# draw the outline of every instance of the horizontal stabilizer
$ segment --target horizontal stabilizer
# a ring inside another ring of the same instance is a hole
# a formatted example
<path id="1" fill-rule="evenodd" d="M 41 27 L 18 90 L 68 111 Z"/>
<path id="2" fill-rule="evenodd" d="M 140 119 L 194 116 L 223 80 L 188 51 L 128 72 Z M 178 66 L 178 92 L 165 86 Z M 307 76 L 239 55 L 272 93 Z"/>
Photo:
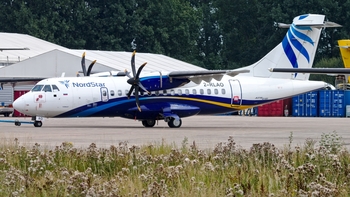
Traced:
<path id="1" fill-rule="evenodd" d="M 308 26 L 317 28 L 321 28 L 325 27 L 330 28 L 341 27 L 343 26 L 336 23 L 327 21 L 328 22 L 326 22 L 319 24 L 311 24 L 305 23 L 295 24 L 295 26 Z M 291 25 L 292 24 L 278 23 L 278 27 L 281 28 L 289 28 Z"/>
<path id="2" fill-rule="evenodd" d="M 294 73 L 302 73 L 319 74 L 350 74 L 350 69 L 346 68 L 270 68 L 269 71 L 271 72 L 275 72 Z"/>

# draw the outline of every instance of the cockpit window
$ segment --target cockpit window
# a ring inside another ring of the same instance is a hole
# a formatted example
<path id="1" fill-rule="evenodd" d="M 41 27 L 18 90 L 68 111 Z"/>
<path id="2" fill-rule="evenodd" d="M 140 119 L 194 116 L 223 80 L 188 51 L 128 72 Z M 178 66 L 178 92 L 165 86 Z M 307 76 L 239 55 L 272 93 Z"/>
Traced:
<path id="1" fill-rule="evenodd" d="M 53 92 L 55 92 L 59 91 L 59 89 L 56 85 L 52 85 Z"/>
<path id="2" fill-rule="evenodd" d="M 31 91 L 34 92 L 36 92 L 41 91 L 44 85 L 37 85 L 33 87 Z"/>
<path id="3" fill-rule="evenodd" d="M 52 92 L 51 86 L 49 85 L 45 85 L 43 89 L 44 92 Z"/>

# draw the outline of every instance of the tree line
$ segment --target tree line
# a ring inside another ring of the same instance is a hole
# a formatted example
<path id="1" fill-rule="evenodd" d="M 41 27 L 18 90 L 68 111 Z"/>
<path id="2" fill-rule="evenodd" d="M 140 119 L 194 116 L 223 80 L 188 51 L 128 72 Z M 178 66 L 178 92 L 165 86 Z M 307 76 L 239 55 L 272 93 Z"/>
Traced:
<path id="1" fill-rule="evenodd" d="M 349 20 L 350 0 L 254 0 L 164 0 L 158 1 L 148 0 L 46 0 L 1 0 L 0 5 L 0 31 L 27 34 L 73 49 L 103 50 L 110 51 L 131 51 L 135 49 L 140 52 L 163 54 L 178 59 L 209 69 L 233 69 L 251 64 L 258 60 L 279 43 L 283 38 L 287 30 L 276 27 L 276 22 L 291 23 L 294 17 L 302 14 L 313 13 L 326 15 L 326 19 L 344 26 L 340 28 L 331 28 L 323 30 L 316 57 L 315 64 L 327 61 L 340 63 L 342 65 L 330 65 L 334 67 L 343 67 L 337 46 L 337 40 L 349 38 L 350 27 Z"/>

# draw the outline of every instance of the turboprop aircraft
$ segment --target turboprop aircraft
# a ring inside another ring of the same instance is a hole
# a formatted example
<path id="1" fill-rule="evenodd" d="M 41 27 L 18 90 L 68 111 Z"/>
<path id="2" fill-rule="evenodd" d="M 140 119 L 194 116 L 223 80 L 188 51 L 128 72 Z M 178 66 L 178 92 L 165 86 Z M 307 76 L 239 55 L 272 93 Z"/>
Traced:
<path id="1" fill-rule="evenodd" d="M 225 113 L 249 108 L 318 89 L 324 88 L 326 83 L 319 81 L 308 81 L 309 74 L 269 72 L 275 68 L 295 68 L 308 69 L 312 67 L 321 31 L 325 27 L 339 27 L 338 23 L 324 22 L 325 16 L 316 14 L 306 14 L 294 18 L 293 23 L 289 25 L 283 24 L 282 26 L 290 28 L 283 39 L 278 45 L 259 61 L 249 66 L 233 70 L 183 71 L 142 71 L 146 64 L 142 64 L 136 72 L 135 61 L 135 53 L 131 53 L 131 72 L 127 71 L 107 74 L 100 73 L 82 77 L 66 77 L 45 79 L 37 83 L 32 90 L 18 98 L 13 104 L 14 108 L 20 112 L 33 117 L 35 127 L 42 127 L 42 117 L 53 118 L 76 117 L 120 117 L 142 121 L 143 127 L 153 127 L 160 120 L 164 120 L 172 128 L 179 128 L 182 124 L 182 118 L 197 115 L 205 115 Z"/>

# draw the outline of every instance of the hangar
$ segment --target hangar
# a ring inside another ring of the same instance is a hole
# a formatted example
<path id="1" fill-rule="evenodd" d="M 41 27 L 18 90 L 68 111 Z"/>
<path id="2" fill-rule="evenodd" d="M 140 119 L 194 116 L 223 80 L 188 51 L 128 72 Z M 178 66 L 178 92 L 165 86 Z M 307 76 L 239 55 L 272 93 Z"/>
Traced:
<path id="1" fill-rule="evenodd" d="M 94 65 L 93 72 L 118 71 L 130 70 L 130 64 L 131 52 L 100 51 L 88 50 L 81 50 L 69 49 L 26 34 L 8 33 L 0 33 L 0 49 L 28 49 L 26 50 L 4 50 L 0 51 L 0 79 L 5 78 L 14 77 L 18 78 L 23 77 L 46 78 L 53 77 L 60 77 L 64 72 L 64 76 L 69 77 L 76 76 L 82 70 L 81 65 L 81 59 L 83 52 L 86 52 L 86 65 L 89 65 L 92 61 L 97 60 L 96 64 Z M 194 70 L 206 70 L 206 69 L 169 57 L 160 54 L 142 53 L 136 53 L 136 67 L 147 61 L 147 65 L 144 70 L 161 71 L 172 71 L 181 70 L 185 71 Z M 36 82 L 10 82 L 12 83 L 1 84 L 0 97 L 0 105 L 9 105 L 18 97 L 31 89 Z"/>

